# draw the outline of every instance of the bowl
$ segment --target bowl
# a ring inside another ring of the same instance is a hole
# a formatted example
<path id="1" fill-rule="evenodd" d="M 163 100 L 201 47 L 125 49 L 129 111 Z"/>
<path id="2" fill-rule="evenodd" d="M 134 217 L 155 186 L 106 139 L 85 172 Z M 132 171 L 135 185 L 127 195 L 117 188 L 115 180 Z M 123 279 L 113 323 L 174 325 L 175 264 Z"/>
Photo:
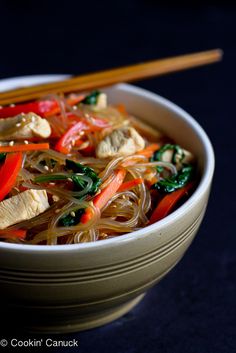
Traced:
<path id="1" fill-rule="evenodd" d="M 114 238 L 93 243 L 87 243 L 72 245 L 41 246 L 37 245 L 23 245 L 0 242 L 0 273 L 1 295 L 4 306 L 2 310 L 2 320 L 11 313 L 12 320 L 17 326 L 31 331 L 45 333 L 63 333 L 88 329 L 111 322 L 129 311 L 141 300 L 147 290 L 158 283 L 181 259 L 193 240 L 203 219 L 207 204 L 214 170 L 214 153 L 210 142 L 206 134 L 196 121 L 186 112 L 171 102 L 155 94 L 128 84 L 121 84 L 105 89 L 111 103 L 124 103 L 130 113 L 144 120 L 152 126 L 160 129 L 185 148 L 191 151 L 196 155 L 201 176 L 199 184 L 191 197 L 179 208 L 161 221 L 129 234 Z M 37 78 L 27 78 L 27 83 L 37 82 Z"/>

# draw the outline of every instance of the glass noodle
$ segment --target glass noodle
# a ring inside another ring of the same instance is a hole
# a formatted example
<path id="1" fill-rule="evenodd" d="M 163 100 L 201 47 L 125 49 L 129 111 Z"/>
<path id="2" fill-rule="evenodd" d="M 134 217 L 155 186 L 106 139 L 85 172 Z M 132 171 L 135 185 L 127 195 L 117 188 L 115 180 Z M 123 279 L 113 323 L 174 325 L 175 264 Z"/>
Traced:
<path id="1" fill-rule="evenodd" d="M 13 232 L 21 229 L 26 232 L 26 237 L 6 237 L 5 241 L 30 244 L 50 245 L 65 244 L 74 244 L 102 240 L 132 232 L 148 225 L 150 216 L 157 204 L 157 199 L 164 197 L 152 187 L 156 183 L 163 180 L 170 184 L 178 174 L 179 166 L 173 158 L 167 161 L 158 158 L 151 159 L 167 137 L 156 131 L 137 119 L 128 115 L 123 106 L 109 106 L 104 103 L 104 95 L 94 92 L 84 100 L 85 95 L 75 95 L 67 96 L 52 94 L 42 98 L 42 101 L 50 101 L 54 103 L 54 111 L 42 113 L 41 118 L 48 120 L 52 133 L 47 139 L 37 136 L 31 141 L 25 141 L 24 144 L 45 142 L 49 142 L 49 149 L 23 152 L 22 166 L 17 176 L 14 187 L 10 191 L 7 197 L 17 196 L 24 191 L 31 190 L 38 192 L 44 189 L 50 206 L 43 212 L 28 219 L 23 219 L 16 224 L 10 224 L 6 231 Z M 123 152 L 119 152 L 119 145 L 114 147 L 115 152 L 105 157 L 100 155 L 98 147 L 105 141 L 115 144 L 115 138 L 112 134 L 120 131 L 123 135 L 121 144 L 128 139 L 133 128 L 141 137 L 143 145 L 132 151 L 129 144 Z M 5 137 L 16 132 L 18 127 L 14 126 L 6 131 Z M 27 115 L 22 126 L 26 126 L 28 122 Z M 14 146 L 23 142 L 15 140 Z M 78 131 L 73 131 L 78 125 Z M 9 142 L 1 141 L 3 145 Z M 64 145 L 66 140 L 69 145 Z"/>

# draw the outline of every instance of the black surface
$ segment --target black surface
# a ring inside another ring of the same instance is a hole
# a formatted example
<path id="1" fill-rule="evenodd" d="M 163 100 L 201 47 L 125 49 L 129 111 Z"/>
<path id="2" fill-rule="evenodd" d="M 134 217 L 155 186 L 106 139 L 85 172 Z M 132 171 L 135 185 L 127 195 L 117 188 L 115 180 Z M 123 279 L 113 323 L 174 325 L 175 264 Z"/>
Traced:
<path id="1" fill-rule="evenodd" d="M 52 349 L 56 352 L 95 352 L 131 353 L 135 352 L 194 353 L 223 352 L 232 353 L 236 351 L 236 299 L 236 258 L 235 251 L 236 237 L 234 172 L 235 168 L 235 60 L 236 53 L 235 38 L 236 8 L 226 2 L 222 5 L 189 6 L 185 5 L 157 5 L 157 1 L 90 1 L 83 5 L 78 2 L 69 1 L 61 3 L 52 1 L 40 1 L 34 2 L 26 1 L 0 1 L 0 29 L 1 33 L 0 66 L 0 77 L 7 77 L 34 74 L 57 73 L 82 73 L 167 56 L 220 47 L 225 51 L 223 63 L 141 82 L 137 84 L 160 94 L 173 101 L 192 114 L 204 128 L 212 140 L 216 155 L 216 169 L 211 196 L 206 216 L 196 239 L 182 260 L 171 273 L 150 291 L 139 305 L 127 315 L 107 326 L 85 332 L 66 336 L 66 339 L 73 338 L 79 339 L 79 348 Z"/>

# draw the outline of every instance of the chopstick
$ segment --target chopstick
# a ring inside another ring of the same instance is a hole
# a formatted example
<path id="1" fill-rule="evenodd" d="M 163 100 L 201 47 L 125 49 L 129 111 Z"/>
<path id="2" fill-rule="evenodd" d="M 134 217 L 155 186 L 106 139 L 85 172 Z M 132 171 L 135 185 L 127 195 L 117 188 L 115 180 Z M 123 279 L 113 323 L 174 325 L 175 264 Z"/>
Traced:
<path id="1" fill-rule="evenodd" d="M 16 89 L 0 93 L 0 104 L 3 105 L 33 100 L 52 93 L 67 93 L 91 90 L 122 82 L 130 82 L 139 80 L 150 77 L 162 75 L 195 67 L 210 64 L 221 60 L 223 53 L 220 49 L 215 49 L 196 53 L 161 59 L 113 69 L 77 76 L 61 81 Z"/>

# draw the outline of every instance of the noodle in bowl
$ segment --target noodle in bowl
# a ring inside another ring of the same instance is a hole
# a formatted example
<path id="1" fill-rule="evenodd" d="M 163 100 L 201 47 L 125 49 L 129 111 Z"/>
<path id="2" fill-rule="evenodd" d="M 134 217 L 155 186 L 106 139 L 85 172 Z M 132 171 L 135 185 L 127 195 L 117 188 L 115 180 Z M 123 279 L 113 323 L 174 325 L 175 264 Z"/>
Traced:
<path id="1" fill-rule="evenodd" d="M 110 101 L 115 104 L 124 102 L 128 111 L 154 127 L 159 129 L 185 148 L 191 150 L 196 157 L 201 175 L 200 182 L 191 197 L 175 211 L 160 221 L 136 231 L 120 236 L 94 242 L 48 246 L 7 243 L 1 242 L 0 273 L 1 293 L 4 305 L 4 315 L 14 314 L 16 324 L 31 331 L 44 332 L 68 332 L 82 330 L 102 325 L 115 319 L 127 312 L 140 301 L 146 291 L 155 284 L 170 271 L 181 258 L 191 243 L 201 223 L 207 205 L 214 168 L 214 156 L 211 144 L 206 134 L 196 121 L 179 107 L 157 95 L 133 86 L 125 84 L 121 84 L 102 90 L 107 93 Z M 134 216 L 129 220 L 135 222 L 136 211 L 132 210 Z M 30 84 L 35 80 L 27 78 Z M 91 239 L 97 235 L 90 233 Z"/>

